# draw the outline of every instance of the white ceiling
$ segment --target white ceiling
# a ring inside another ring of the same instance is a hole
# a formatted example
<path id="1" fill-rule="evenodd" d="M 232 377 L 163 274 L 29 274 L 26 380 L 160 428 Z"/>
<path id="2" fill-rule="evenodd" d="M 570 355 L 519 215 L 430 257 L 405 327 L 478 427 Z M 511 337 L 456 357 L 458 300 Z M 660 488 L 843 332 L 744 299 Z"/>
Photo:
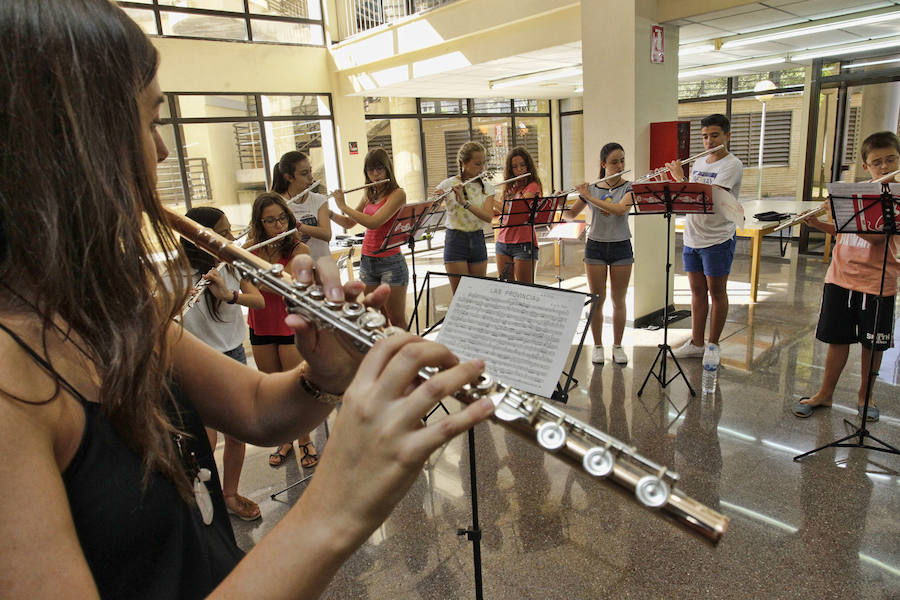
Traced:
<path id="1" fill-rule="evenodd" d="M 421 97 L 505 97 L 556 98 L 580 95 L 574 91 L 581 81 L 580 74 L 551 81 L 493 90 L 488 83 L 493 80 L 556 68 L 569 67 L 582 63 L 581 42 L 542 49 L 441 73 L 383 86 L 365 95 Z M 827 18 L 898 5 L 900 0 L 868 1 L 838 0 L 768 0 L 667 23 L 680 28 L 680 41 L 682 45 L 713 40 L 748 33 L 761 33 L 771 29 Z M 679 64 L 681 70 L 791 52 L 823 46 L 864 41 L 868 39 L 900 34 L 900 19 L 880 24 L 871 24 L 724 50 L 680 57 Z M 726 74 L 735 75 L 754 71 L 790 68 L 792 62 L 771 67 L 737 70 Z"/>

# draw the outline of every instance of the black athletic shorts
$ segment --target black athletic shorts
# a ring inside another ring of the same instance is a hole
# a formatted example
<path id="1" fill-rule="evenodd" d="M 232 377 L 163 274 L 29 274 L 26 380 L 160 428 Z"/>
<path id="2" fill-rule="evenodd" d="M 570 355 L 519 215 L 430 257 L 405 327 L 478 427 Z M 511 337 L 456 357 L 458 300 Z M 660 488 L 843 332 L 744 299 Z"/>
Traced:
<path id="1" fill-rule="evenodd" d="M 249 335 L 251 346 L 272 345 L 293 345 L 295 342 L 294 335 L 287 336 L 273 335 L 257 335 L 252 328 L 249 328 Z"/>
<path id="2" fill-rule="evenodd" d="M 858 342 L 871 349 L 874 322 L 878 296 L 850 290 L 827 282 L 824 287 L 821 310 L 815 337 L 822 342 L 833 344 L 852 344 Z M 882 297 L 875 349 L 881 351 L 893 346 L 893 328 L 895 296 Z"/>

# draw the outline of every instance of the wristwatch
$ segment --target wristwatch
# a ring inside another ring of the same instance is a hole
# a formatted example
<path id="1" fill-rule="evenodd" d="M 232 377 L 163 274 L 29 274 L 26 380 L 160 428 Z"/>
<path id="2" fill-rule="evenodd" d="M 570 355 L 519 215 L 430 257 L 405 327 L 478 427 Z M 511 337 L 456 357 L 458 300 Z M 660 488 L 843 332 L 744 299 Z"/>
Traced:
<path id="1" fill-rule="evenodd" d="M 233 296 L 231 300 L 227 301 L 228 304 L 236 304 L 239 296 L 239 292 L 238 290 L 234 290 L 233 292 Z"/>

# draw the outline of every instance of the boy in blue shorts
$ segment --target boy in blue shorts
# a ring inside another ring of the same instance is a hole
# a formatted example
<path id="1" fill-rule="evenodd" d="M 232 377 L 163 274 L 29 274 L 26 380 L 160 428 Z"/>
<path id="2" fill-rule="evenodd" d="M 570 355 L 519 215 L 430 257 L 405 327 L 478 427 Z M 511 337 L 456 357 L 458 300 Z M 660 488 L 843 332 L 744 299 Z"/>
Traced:
<path id="1" fill-rule="evenodd" d="M 683 266 L 689 280 L 692 299 L 692 337 L 672 352 L 677 358 L 702 357 L 705 352 L 706 316 L 710 316 L 709 344 L 717 345 L 727 317 L 728 309 L 727 283 L 736 244 L 736 226 L 721 214 L 687 214 L 684 232 Z M 689 181 L 714 185 L 728 191 L 738 200 L 743 174 L 743 166 L 740 160 L 725 148 L 693 162 Z M 730 139 L 730 122 L 723 114 L 712 114 L 701 120 L 701 132 L 705 149 L 709 150 L 720 145 L 727 145 Z M 678 160 L 666 164 L 676 181 L 688 181 Z"/>

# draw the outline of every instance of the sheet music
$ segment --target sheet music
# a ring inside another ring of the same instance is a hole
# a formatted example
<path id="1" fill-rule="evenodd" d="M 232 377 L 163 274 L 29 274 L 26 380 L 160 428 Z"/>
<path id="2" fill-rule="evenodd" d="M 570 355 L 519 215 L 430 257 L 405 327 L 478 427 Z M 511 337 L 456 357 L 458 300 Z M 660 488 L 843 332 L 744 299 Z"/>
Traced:
<path id="1" fill-rule="evenodd" d="M 549 398 L 553 393 L 568 356 L 585 301 L 584 295 L 566 291 L 525 286 L 493 280 L 470 277 L 462 277 L 437 338 L 463 360 L 482 359 L 486 364 L 486 371 L 505 384 Z"/>
<path id="2" fill-rule="evenodd" d="M 880 198 L 882 191 L 882 183 L 862 183 L 834 182 L 827 185 L 832 207 L 836 227 L 839 233 L 862 232 L 877 232 L 884 230 L 883 215 Z M 900 184 L 893 183 L 889 185 L 892 196 L 900 196 Z"/>

